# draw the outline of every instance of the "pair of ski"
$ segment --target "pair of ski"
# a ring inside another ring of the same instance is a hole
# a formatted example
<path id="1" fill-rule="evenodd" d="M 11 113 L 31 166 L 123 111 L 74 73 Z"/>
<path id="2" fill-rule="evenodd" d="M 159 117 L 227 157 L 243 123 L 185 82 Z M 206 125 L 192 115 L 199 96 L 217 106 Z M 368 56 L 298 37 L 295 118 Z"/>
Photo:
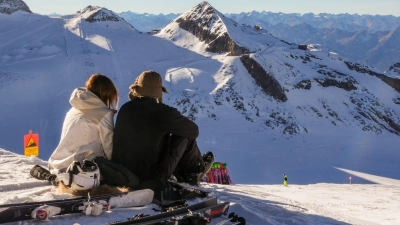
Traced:
<path id="1" fill-rule="evenodd" d="M 128 224 L 145 225 L 205 225 L 209 223 L 212 218 L 218 217 L 222 215 L 227 215 L 229 208 L 229 202 L 218 203 L 217 198 L 212 198 L 193 205 L 188 206 L 184 207 L 178 208 L 174 210 L 153 215 L 149 216 L 145 216 L 141 215 L 126 219 L 127 220 L 118 221 L 107 224 L 108 225 L 126 225 Z"/>
<path id="2" fill-rule="evenodd" d="M 128 207 L 141 206 L 146 205 L 152 202 L 153 195 L 151 190 L 139 190 L 126 193 L 116 194 L 109 194 L 90 197 L 83 197 L 71 199 L 46 201 L 42 202 L 18 203 L 14 204 L 0 205 L 0 223 L 4 223 L 28 220 L 32 218 L 42 220 L 46 219 L 54 214 L 59 215 L 84 212 L 88 215 L 95 207 L 100 205 L 100 209 L 105 211 L 111 208 Z M 215 198 L 194 205 L 188 206 L 182 201 L 176 201 L 179 203 L 171 207 L 163 207 L 162 203 L 160 207 L 167 212 L 145 217 L 140 217 L 112 223 L 110 224 L 169 224 L 165 222 L 174 220 L 179 221 L 173 224 L 186 224 L 181 221 L 193 220 L 195 217 L 207 219 L 227 214 L 229 206 L 229 202 L 217 204 L 217 199 Z M 189 187 L 173 182 L 173 186 L 184 196 L 188 199 L 207 196 L 208 192 L 193 187 Z M 51 214 L 47 209 L 56 209 L 56 213 Z M 154 223 L 153 220 L 161 220 Z"/>
<path id="3" fill-rule="evenodd" d="M 112 208 L 129 207 L 142 206 L 152 203 L 154 192 L 148 189 L 144 189 L 125 193 L 112 194 L 108 194 L 89 197 L 80 197 L 71 199 L 55 200 L 39 202 L 18 203 L 12 204 L 0 205 L 0 223 L 4 223 L 20 221 L 32 219 L 45 220 L 54 215 L 61 215 L 75 213 L 87 213 L 94 215 L 92 210 L 96 209 L 102 211 L 106 211 Z"/>

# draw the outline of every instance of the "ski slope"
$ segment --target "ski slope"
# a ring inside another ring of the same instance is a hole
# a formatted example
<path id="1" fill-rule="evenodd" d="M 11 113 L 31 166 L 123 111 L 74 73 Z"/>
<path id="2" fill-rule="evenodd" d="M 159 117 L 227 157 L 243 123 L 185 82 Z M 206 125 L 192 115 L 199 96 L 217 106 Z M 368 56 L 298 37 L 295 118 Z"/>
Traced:
<path id="1" fill-rule="evenodd" d="M 210 197 L 217 197 L 219 201 L 230 202 L 230 212 L 234 212 L 239 215 L 246 218 L 247 224 L 252 225 L 306 224 L 343 225 L 349 224 L 360 225 L 390 224 L 394 225 L 400 223 L 399 205 L 400 197 L 400 181 L 347 170 L 346 172 L 371 180 L 376 184 L 322 183 L 303 185 L 291 184 L 290 173 L 288 177 L 289 185 L 286 187 L 280 184 L 270 185 L 253 185 L 237 184 L 231 186 L 201 183 L 201 187 L 211 192 Z M 73 198 L 67 194 L 60 194 L 45 181 L 39 181 L 30 177 L 29 172 L 32 167 L 37 164 L 46 166 L 47 162 L 34 157 L 27 157 L 0 149 L 0 204 L 5 204 L 29 201 L 42 201 L 58 199 Z M 86 216 L 82 214 L 77 214 L 53 217 L 50 223 L 63 225 L 72 224 L 97 224 L 103 224 L 128 218 L 140 213 L 151 214 L 155 213 L 152 209 L 158 206 L 151 204 L 143 207 L 125 208 L 114 209 L 104 213 L 98 217 Z M 8 223 L 8 225 L 27 224 L 43 224 L 43 222 L 31 221 Z M 226 219 L 226 215 L 212 220 L 211 225 Z M 197 199 L 188 203 L 192 204 L 201 200 Z"/>

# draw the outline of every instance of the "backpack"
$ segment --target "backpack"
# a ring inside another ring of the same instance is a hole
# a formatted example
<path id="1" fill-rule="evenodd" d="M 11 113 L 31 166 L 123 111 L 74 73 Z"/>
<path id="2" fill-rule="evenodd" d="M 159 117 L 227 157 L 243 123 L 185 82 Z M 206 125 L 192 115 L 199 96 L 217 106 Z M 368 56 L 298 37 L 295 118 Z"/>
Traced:
<path id="1" fill-rule="evenodd" d="M 128 169 L 122 165 L 119 164 L 106 159 L 106 158 L 102 157 L 98 157 L 94 159 L 100 170 L 101 178 L 101 183 L 103 184 L 107 184 L 111 186 L 124 187 L 132 188 L 132 189 L 136 188 L 139 184 L 139 178 Z"/>

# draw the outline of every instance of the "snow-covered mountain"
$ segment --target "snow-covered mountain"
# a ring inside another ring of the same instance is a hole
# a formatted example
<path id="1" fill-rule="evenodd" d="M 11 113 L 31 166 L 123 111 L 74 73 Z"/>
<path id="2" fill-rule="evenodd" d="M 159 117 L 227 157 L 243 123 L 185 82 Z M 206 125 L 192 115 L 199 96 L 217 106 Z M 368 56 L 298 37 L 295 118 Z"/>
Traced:
<path id="1" fill-rule="evenodd" d="M 174 106 L 187 116 L 196 121 L 200 128 L 199 144 L 201 151 L 214 151 L 218 159 L 228 163 L 234 183 L 281 184 L 283 173 L 289 174 L 294 184 L 305 184 L 327 182 L 347 183 L 347 175 L 337 167 L 398 179 L 400 157 L 398 153 L 400 114 L 397 103 L 400 96 L 394 87 L 388 85 L 384 75 L 366 65 L 356 63 L 340 54 L 317 45 L 308 45 L 306 50 L 275 37 L 264 29 L 239 24 L 226 17 L 205 1 L 175 19 L 155 36 L 138 31 L 111 11 L 100 7 L 89 7 L 70 17 L 54 18 L 23 12 L 16 14 L 0 16 L 0 88 L 0 119 L 0 147 L 19 154 L 23 153 L 22 138 L 30 130 L 40 134 L 40 158 L 47 159 L 58 143 L 65 114 L 70 108 L 68 101 L 73 89 L 81 86 L 92 73 L 102 73 L 110 77 L 117 85 L 120 95 L 120 105 L 128 101 L 128 88 L 142 71 L 151 69 L 162 73 L 164 85 L 169 92 L 164 98 L 165 103 Z M 370 182 L 360 178 L 353 182 L 364 183 Z"/>
<path id="2" fill-rule="evenodd" d="M 258 129 L 270 129 L 286 134 L 307 133 L 314 126 L 309 122 L 309 118 L 314 118 L 328 126 L 342 126 L 347 127 L 358 126 L 360 130 L 365 130 L 380 134 L 385 130 L 400 135 L 400 117 L 394 102 L 400 94 L 387 85 L 385 89 L 394 97 L 390 99 L 382 99 L 374 93 L 374 88 L 365 85 L 361 79 L 377 82 L 381 81 L 369 75 L 385 76 L 365 66 L 353 63 L 333 52 L 313 46 L 307 51 L 296 49 L 297 47 L 276 38 L 266 31 L 243 25 L 239 25 L 226 17 L 215 9 L 207 2 L 203 2 L 179 17 L 173 22 L 162 30 L 158 36 L 166 38 L 182 46 L 189 39 L 206 43 L 205 48 L 207 52 L 227 53 L 227 56 L 241 56 L 231 61 L 223 73 L 235 76 L 225 78 L 219 89 L 214 89 L 214 104 L 203 99 L 195 100 L 196 104 L 187 103 L 186 107 L 192 109 L 192 115 L 200 114 L 205 109 L 216 118 L 220 118 L 217 109 L 229 106 L 241 112 L 245 120 L 259 125 Z M 260 88 L 261 92 L 253 91 L 249 97 L 245 91 L 250 85 L 244 85 L 235 75 L 247 72 L 240 69 L 245 68 Z M 325 93 L 320 96 L 311 93 Z M 238 64 L 235 60 L 240 60 L 242 65 Z M 328 92 L 335 92 L 330 97 Z M 270 97 L 270 102 L 264 102 Z M 306 101 L 303 96 L 308 96 Z"/>
<path id="3" fill-rule="evenodd" d="M 239 25 L 232 20 L 226 17 L 221 13 L 213 8 L 208 2 L 203 2 L 191 10 L 183 14 L 175 20 L 173 24 L 164 28 L 162 32 L 166 33 L 166 35 L 173 35 L 168 38 L 174 37 L 175 29 L 174 24 L 178 24 L 179 28 L 194 34 L 200 41 L 207 43 L 206 51 L 218 53 L 228 52 L 230 56 L 237 56 L 249 51 L 250 49 L 255 50 L 258 46 L 250 47 L 251 43 L 242 36 L 250 32 L 241 32 L 237 29 L 232 29 L 232 27 L 236 27 Z"/>
<path id="4" fill-rule="evenodd" d="M 399 26 L 400 21 L 400 17 L 396 17 L 391 15 L 370 15 L 366 14 L 362 15 L 344 13 L 346 14 L 337 14 L 321 13 L 317 14 L 311 13 L 280 13 L 261 11 L 263 12 L 253 11 L 252 12 L 232 13 L 226 13 L 225 15 L 238 22 L 250 25 L 259 24 L 261 25 L 266 24 L 274 25 L 281 24 L 287 25 L 292 27 L 301 24 L 307 24 L 318 29 L 338 29 L 348 31 L 358 31 L 365 30 L 371 33 L 382 31 L 389 31 Z"/>
<path id="5" fill-rule="evenodd" d="M 396 62 L 400 60 L 399 56 L 400 48 L 397 44 L 398 40 L 400 37 L 399 28 L 394 28 L 390 31 L 382 31 L 371 33 L 365 30 L 357 31 L 348 31 L 335 28 L 315 28 L 308 24 L 304 23 L 292 26 L 284 24 L 269 25 L 264 23 L 261 26 L 266 29 L 274 35 L 289 42 L 300 43 L 304 44 L 317 43 L 333 50 L 339 52 L 343 55 L 356 61 L 367 63 L 383 71 Z"/>
<path id="6" fill-rule="evenodd" d="M 390 31 L 398 27 L 400 23 L 400 17 L 397 17 L 389 15 L 370 15 L 366 14 L 362 15 L 354 14 L 335 14 L 319 13 L 321 14 L 307 13 L 303 14 L 297 13 L 280 13 L 261 11 L 263 12 L 253 11 L 252 12 L 232 13 L 225 13 L 224 15 L 241 24 L 253 25 L 253 26 L 257 24 L 261 26 L 266 24 L 267 27 L 279 24 L 286 25 L 291 27 L 302 24 L 307 24 L 316 29 L 337 29 L 350 32 L 359 31 L 366 31 L 370 33 L 374 33 L 382 31 Z M 145 28 L 140 31 L 151 31 L 152 29 L 161 28 L 165 26 L 181 14 L 158 14 L 138 13 L 127 11 L 118 14 L 134 26 L 142 26 Z"/>
<path id="7" fill-rule="evenodd" d="M 400 48 L 397 43 L 400 38 L 399 29 L 400 17 L 377 15 L 335 14 L 328 14 L 324 13 L 318 14 L 308 13 L 304 14 L 294 13 L 285 13 L 261 12 L 253 11 L 248 13 L 228 13 L 224 15 L 241 24 L 246 24 L 253 27 L 257 25 L 283 40 L 299 44 L 310 44 L 317 43 L 338 52 L 355 61 L 362 61 L 383 71 L 393 64 L 400 60 L 399 56 Z M 164 15 L 140 14 L 129 12 L 119 14 L 135 27 L 142 31 L 150 31 L 167 25 L 172 20 L 179 16 L 177 14 L 174 18 L 169 15 Z"/>
<path id="8" fill-rule="evenodd" d="M 75 17 L 83 18 L 87 21 L 89 22 L 104 21 L 115 21 L 115 22 L 119 21 L 123 21 L 123 20 L 120 16 L 113 12 L 105 8 L 104 8 L 97 6 L 88 6 L 78 13 Z"/>
<path id="9" fill-rule="evenodd" d="M 29 8 L 24 1 L 20 0 L 0 0 L 0 13 L 5 14 L 11 14 L 17 11 L 23 11 L 31 13 L 30 9 Z"/>
<path id="10" fill-rule="evenodd" d="M 269 31 L 274 35 L 289 42 L 308 44 L 317 43 L 341 53 L 354 60 L 366 62 L 371 65 L 383 71 L 393 64 L 399 61 L 400 49 L 398 42 L 400 38 L 400 17 L 375 15 L 337 14 L 312 14 L 314 13 L 300 14 L 296 13 L 290 14 L 266 12 L 258 12 L 254 11 L 249 13 L 231 14 L 225 14 L 241 24 L 258 25 Z"/>

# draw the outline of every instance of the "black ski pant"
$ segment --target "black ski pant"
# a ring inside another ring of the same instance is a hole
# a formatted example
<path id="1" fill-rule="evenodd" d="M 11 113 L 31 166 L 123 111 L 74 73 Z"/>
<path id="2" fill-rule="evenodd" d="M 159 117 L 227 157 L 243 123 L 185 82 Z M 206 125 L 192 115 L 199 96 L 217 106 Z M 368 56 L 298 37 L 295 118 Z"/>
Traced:
<path id="1" fill-rule="evenodd" d="M 197 145 L 196 140 L 174 135 L 170 135 L 169 148 L 167 153 L 164 157 L 164 160 L 161 164 L 155 175 L 155 177 L 166 181 L 170 178 L 172 174 L 179 176 L 184 177 L 185 174 L 196 173 L 204 172 L 204 164 L 202 155 Z"/>
<path id="2" fill-rule="evenodd" d="M 205 172 L 204 171 L 205 169 L 202 155 L 195 140 L 178 136 L 172 135 L 171 134 L 169 142 L 169 148 L 164 156 L 162 161 L 155 170 L 154 179 L 141 182 L 136 189 L 150 189 L 154 191 L 154 198 L 159 201 L 166 200 L 175 200 L 179 199 L 178 195 L 166 181 L 170 178 L 173 173 L 176 177 L 184 178 L 186 174 Z"/>

